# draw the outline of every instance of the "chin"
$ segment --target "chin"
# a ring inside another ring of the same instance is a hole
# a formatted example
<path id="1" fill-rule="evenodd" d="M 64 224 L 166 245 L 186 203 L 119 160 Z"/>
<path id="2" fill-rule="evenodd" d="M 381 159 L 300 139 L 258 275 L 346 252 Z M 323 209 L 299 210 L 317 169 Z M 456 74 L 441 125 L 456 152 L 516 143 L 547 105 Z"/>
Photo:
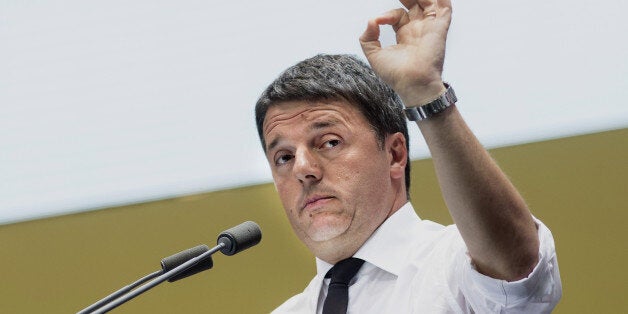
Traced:
<path id="1" fill-rule="evenodd" d="M 310 225 L 307 233 L 309 237 L 312 241 L 319 242 L 327 241 L 337 237 L 345 233 L 349 226 L 349 222 L 339 221 L 326 222 L 318 224 L 314 223 Z"/>

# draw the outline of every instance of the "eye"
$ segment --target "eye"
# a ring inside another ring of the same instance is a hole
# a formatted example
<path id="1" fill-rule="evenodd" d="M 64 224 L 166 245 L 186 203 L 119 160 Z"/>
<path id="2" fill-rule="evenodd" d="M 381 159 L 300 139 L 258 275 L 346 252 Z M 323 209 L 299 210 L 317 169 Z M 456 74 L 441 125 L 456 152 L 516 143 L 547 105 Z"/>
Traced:
<path id="1" fill-rule="evenodd" d="M 325 141 L 321 147 L 321 149 L 330 148 L 336 147 L 337 146 L 341 143 L 339 139 L 330 139 L 332 140 Z"/>
<path id="2" fill-rule="evenodd" d="M 294 156 L 290 154 L 284 153 L 279 153 L 275 159 L 275 164 L 277 165 L 281 165 L 285 164 L 291 160 Z"/>

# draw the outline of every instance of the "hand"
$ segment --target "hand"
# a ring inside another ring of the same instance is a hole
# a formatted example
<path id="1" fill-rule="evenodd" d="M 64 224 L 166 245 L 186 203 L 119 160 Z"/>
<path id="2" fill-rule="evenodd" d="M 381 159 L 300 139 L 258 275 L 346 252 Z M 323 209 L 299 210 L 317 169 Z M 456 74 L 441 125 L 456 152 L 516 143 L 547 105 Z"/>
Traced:
<path id="1" fill-rule="evenodd" d="M 445 52 L 446 39 L 451 19 L 451 4 L 449 0 L 400 0 L 407 10 L 401 8 L 390 11 L 369 21 L 366 29 L 360 38 L 360 42 L 365 55 L 375 72 L 400 95 L 406 106 L 411 107 L 422 105 L 434 100 L 446 90 L 442 82 L 442 74 Z M 380 32 L 379 25 L 391 25 L 396 35 L 397 45 L 382 48 L 379 39 Z"/>

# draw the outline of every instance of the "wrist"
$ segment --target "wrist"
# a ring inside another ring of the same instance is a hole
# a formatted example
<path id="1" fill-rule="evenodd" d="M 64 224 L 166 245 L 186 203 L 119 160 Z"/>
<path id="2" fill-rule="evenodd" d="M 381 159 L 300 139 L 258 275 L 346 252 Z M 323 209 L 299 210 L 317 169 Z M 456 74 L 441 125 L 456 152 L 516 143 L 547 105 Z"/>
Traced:
<path id="1" fill-rule="evenodd" d="M 407 92 L 400 94 L 400 96 L 406 108 L 418 107 L 429 103 L 436 99 L 446 92 L 447 88 L 445 84 L 441 79 L 433 83 L 419 87 L 409 88 Z"/>
<path id="2" fill-rule="evenodd" d="M 446 83 L 441 83 L 446 90 L 432 100 L 426 103 L 419 106 L 414 107 L 410 107 L 406 106 L 405 113 L 407 118 L 412 121 L 422 121 L 428 119 L 441 113 L 448 108 L 452 106 L 457 102 L 457 98 L 454 91 L 452 87 Z"/>

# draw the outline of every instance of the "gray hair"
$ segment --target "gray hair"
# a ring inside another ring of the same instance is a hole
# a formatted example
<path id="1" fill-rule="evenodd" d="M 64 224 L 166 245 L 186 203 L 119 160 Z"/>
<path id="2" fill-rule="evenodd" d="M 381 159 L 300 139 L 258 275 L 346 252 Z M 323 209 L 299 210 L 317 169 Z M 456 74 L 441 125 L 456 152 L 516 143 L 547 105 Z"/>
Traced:
<path id="1" fill-rule="evenodd" d="M 258 134 L 265 151 L 266 145 L 263 133 L 263 124 L 268 108 L 280 102 L 293 101 L 345 100 L 357 107 L 364 116 L 374 131 L 379 144 L 382 149 L 385 137 L 400 131 L 406 139 L 406 148 L 409 153 L 409 135 L 401 99 L 386 83 L 382 81 L 368 65 L 354 56 L 348 55 L 329 55 L 321 54 L 300 62 L 284 71 L 278 78 L 269 85 L 259 98 L 256 104 L 255 111 Z M 405 173 L 406 193 L 410 190 L 410 161 L 408 157 Z"/>

